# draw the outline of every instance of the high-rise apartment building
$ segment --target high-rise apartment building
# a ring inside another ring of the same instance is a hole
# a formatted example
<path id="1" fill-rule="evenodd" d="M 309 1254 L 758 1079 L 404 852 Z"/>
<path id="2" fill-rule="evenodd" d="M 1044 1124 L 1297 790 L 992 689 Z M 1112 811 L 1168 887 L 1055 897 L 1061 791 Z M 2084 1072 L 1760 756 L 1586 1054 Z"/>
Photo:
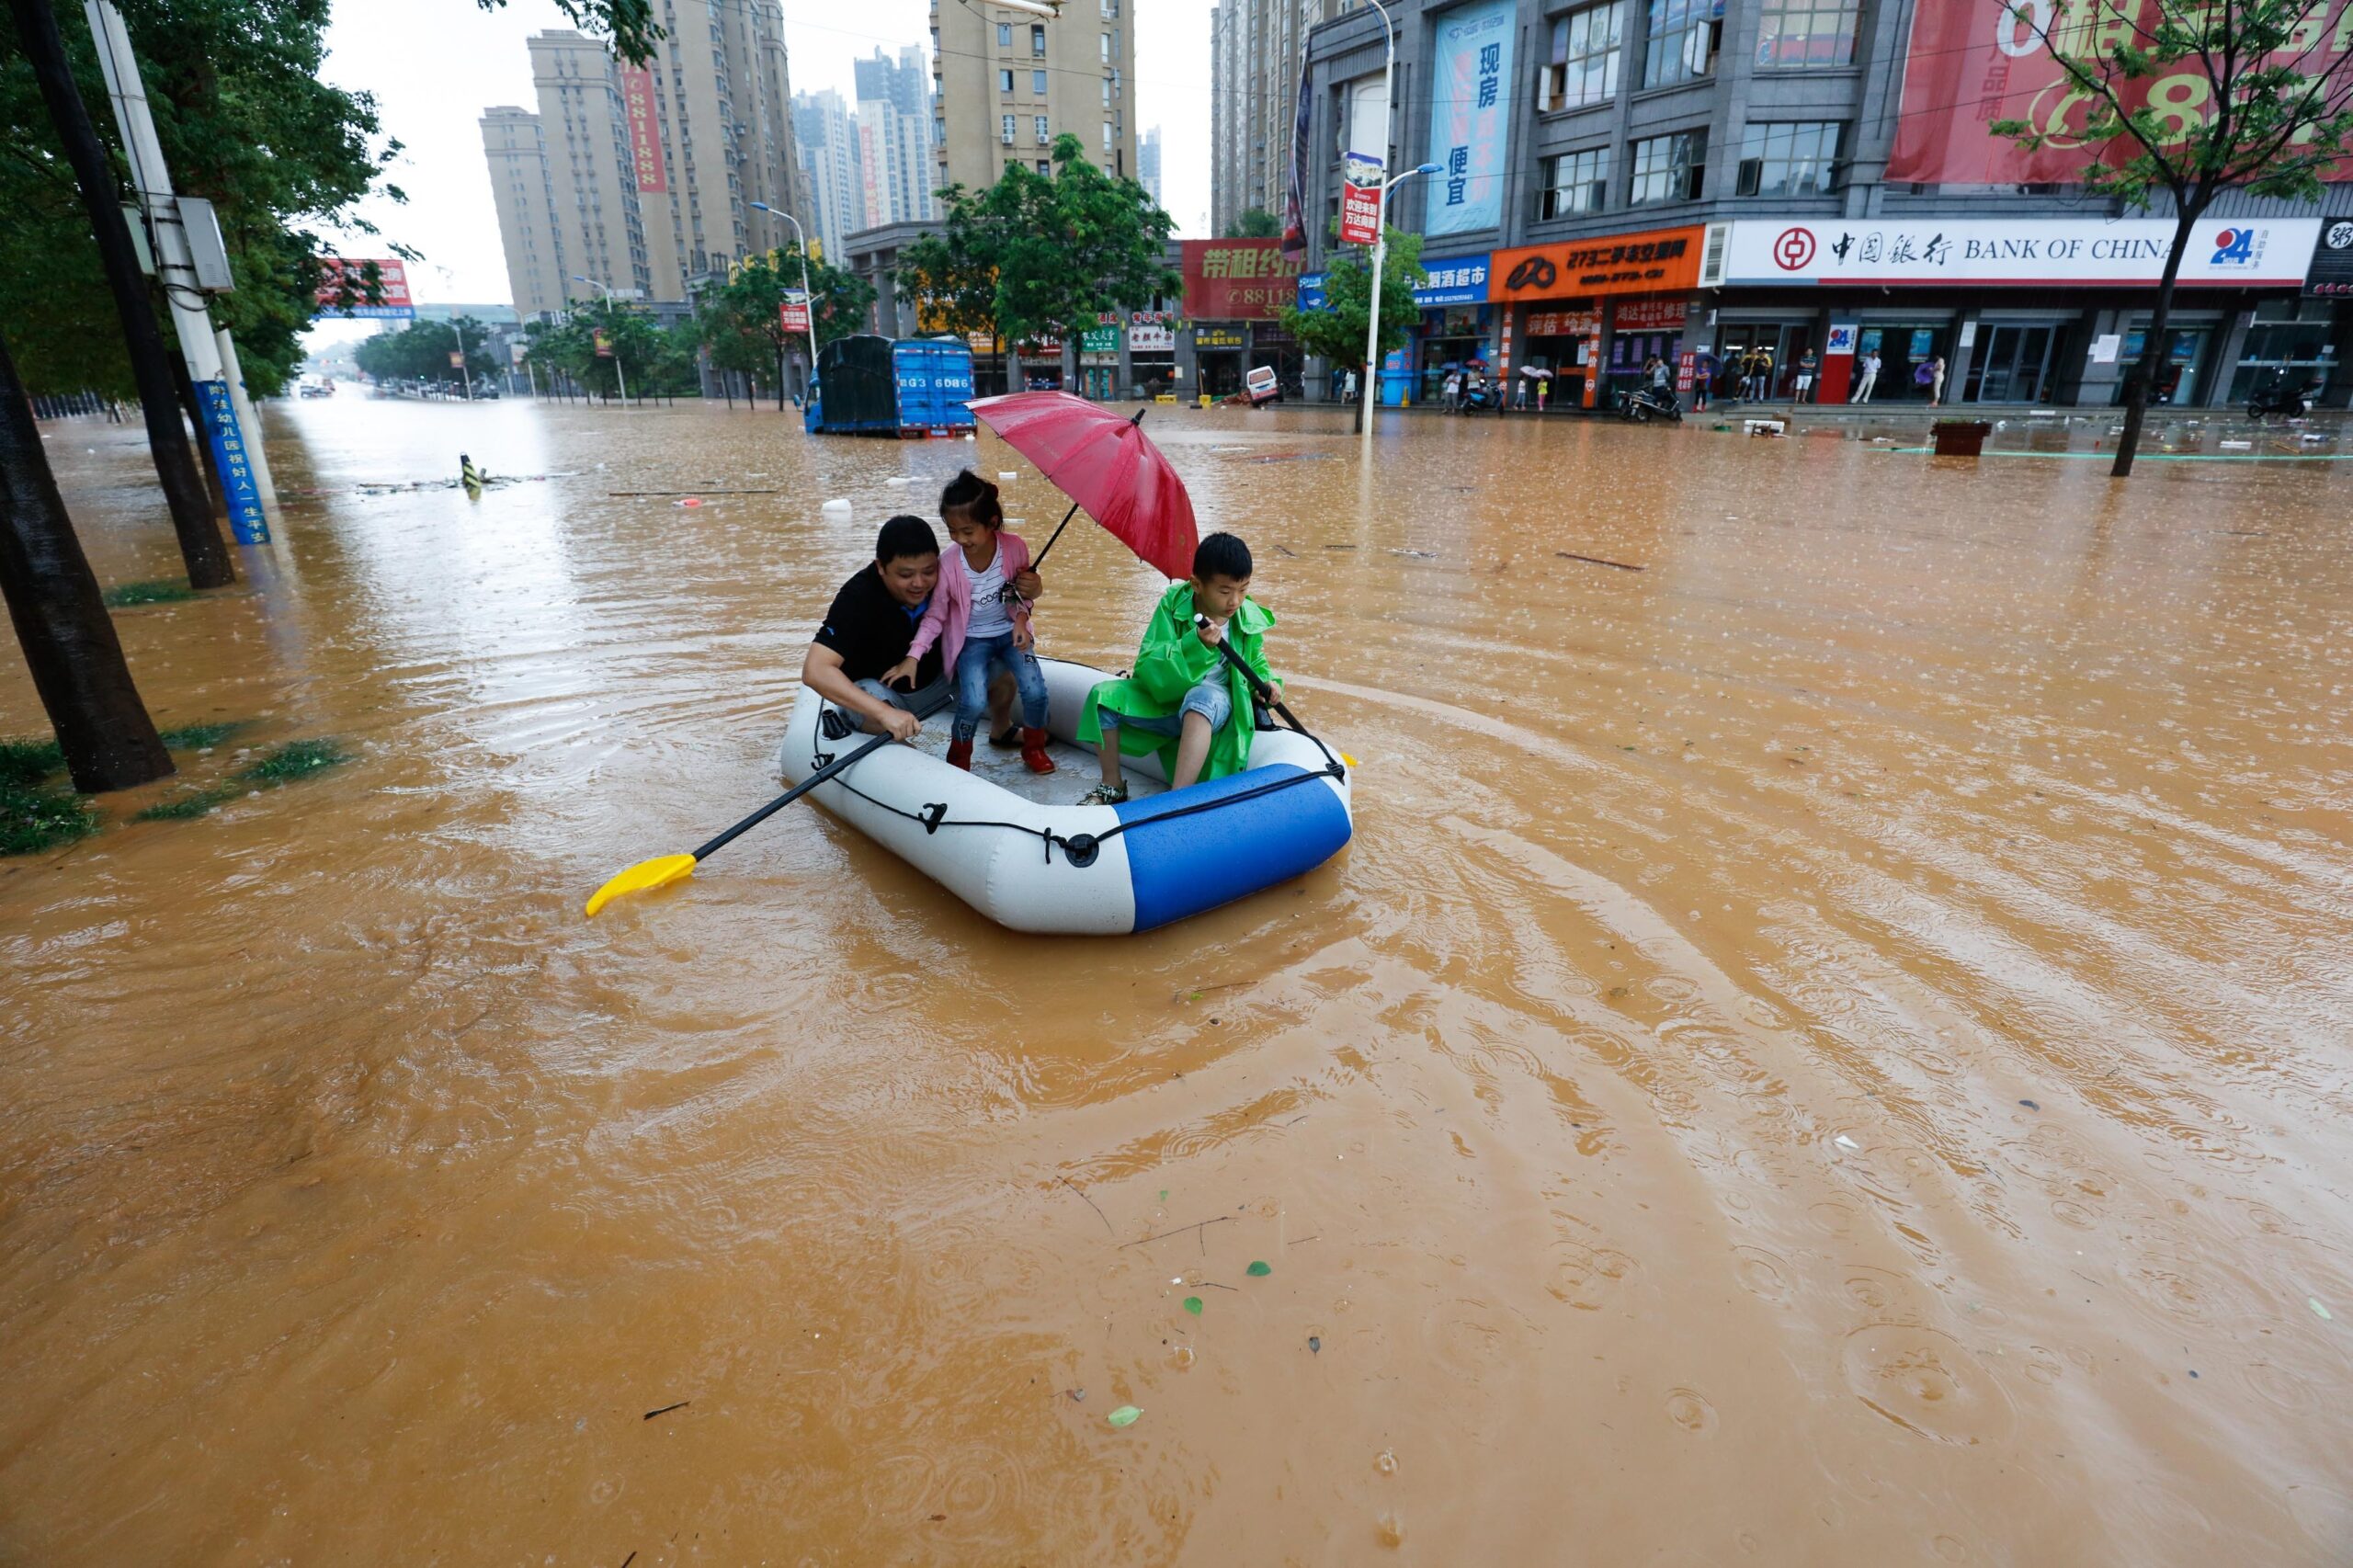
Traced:
<path id="1" fill-rule="evenodd" d="M 1139 175 L 1131 0 L 1074 0 L 1052 20 L 985 4 L 985 0 L 935 0 L 931 15 L 938 87 L 935 184 L 984 188 L 1014 164 L 1049 174 L 1051 144 L 1063 133 L 1076 135 L 1089 156 L 1116 176 Z"/>
<path id="2" fill-rule="evenodd" d="M 792 101 L 795 140 L 813 219 L 807 219 L 812 239 L 818 242 L 828 260 L 842 256 L 844 237 L 867 226 L 858 123 L 841 95 L 830 89 L 813 94 L 797 94 Z"/>
<path id="3" fill-rule="evenodd" d="M 683 301 L 689 278 L 791 239 L 790 225 L 750 207 L 760 200 L 800 214 L 806 204 L 794 146 L 781 9 L 777 0 L 710 6 L 702 28 L 664 9 L 666 36 L 643 67 L 620 63 L 597 41 L 570 30 L 546 30 L 527 40 L 540 109 L 535 116 L 509 107 L 487 111 L 482 121 L 515 301 L 523 312 L 555 310 L 600 292 L 582 278 L 652 300 Z"/>
<path id="4" fill-rule="evenodd" d="M 1211 225 L 1217 234 L 1231 233 L 1244 211 L 1257 208 L 1281 219 L 1289 187 L 1290 165 L 1308 34 L 1314 27 L 1347 9 L 1347 0 L 1222 0 L 1211 10 Z"/>
<path id="5" fill-rule="evenodd" d="M 893 62 L 879 47 L 871 57 L 853 61 L 857 106 L 856 120 L 864 204 L 863 228 L 934 217 L 932 143 L 936 132 L 933 84 L 920 46 L 906 46 Z"/>
<path id="6" fill-rule="evenodd" d="M 515 106 L 501 106 L 485 109 L 481 124 L 515 310 L 526 317 L 563 308 L 564 282 L 570 272 L 563 233 L 554 221 L 556 206 L 540 117 Z"/>
<path id="7" fill-rule="evenodd" d="M 1162 181 L 1162 130 L 1154 125 L 1144 133 L 1140 146 L 1138 163 L 1138 177 L 1156 206 L 1165 207 Z"/>

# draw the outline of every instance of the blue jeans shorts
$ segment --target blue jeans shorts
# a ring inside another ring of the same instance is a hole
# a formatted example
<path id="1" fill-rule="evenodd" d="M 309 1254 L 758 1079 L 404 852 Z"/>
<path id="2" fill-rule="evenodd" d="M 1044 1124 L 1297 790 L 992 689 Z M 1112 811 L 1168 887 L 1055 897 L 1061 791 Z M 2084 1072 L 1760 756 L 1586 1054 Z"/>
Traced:
<path id="1" fill-rule="evenodd" d="M 1104 731 L 1109 733 L 1124 727 L 1171 739 L 1180 737 L 1185 714 L 1198 712 L 1208 721 L 1213 732 L 1223 727 L 1233 716 L 1232 699 L 1222 669 L 1200 681 L 1187 692 L 1176 712 L 1163 716 L 1136 716 L 1124 714 L 1108 706 L 1098 706 L 1098 720 Z"/>

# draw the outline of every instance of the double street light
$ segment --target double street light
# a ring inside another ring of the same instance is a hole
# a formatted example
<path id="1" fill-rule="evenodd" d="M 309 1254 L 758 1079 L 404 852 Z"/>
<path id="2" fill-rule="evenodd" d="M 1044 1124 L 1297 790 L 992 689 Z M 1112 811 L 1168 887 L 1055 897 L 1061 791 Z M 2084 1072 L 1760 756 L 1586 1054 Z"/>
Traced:
<path id="1" fill-rule="evenodd" d="M 746 203 L 750 208 L 781 219 L 792 225 L 800 253 L 804 316 L 809 344 L 809 386 L 813 387 L 817 368 L 817 346 L 814 332 L 814 302 L 808 268 L 808 248 L 804 232 L 795 217 L 767 203 L 756 200 Z M 804 388 L 804 399 L 809 389 Z"/>
<path id="2" fill-rule="evenodd" d="M 620 393 L 625 409 L 628 405 L 625 373 L 617 335 L 612 344 L 611 356 L 614 359 Z M 608 321 L 614 292 L 609 286 L 598 280 L 579 275 L 573 275 L 573 280 L 597 288 L 603 291 L 608 309 Z"/>

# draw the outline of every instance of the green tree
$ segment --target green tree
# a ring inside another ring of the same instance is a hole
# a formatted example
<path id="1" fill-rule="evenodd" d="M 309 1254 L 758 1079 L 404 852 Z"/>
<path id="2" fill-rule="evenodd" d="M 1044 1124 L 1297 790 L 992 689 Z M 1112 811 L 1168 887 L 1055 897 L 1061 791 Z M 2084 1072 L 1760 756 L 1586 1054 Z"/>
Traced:
<path id="1" fill-rule="evenodd" d="M 949 212 L 942 233 L 922 237 L 901 252 L 895 280 L 898 288 L 916 300 L 919 318 L 927 329 L 951 333 L 965 338 L 983 333 L 993 338 L 1001 366 L 1005 345 L 997 331 L 996 302 L 1000 229 L 986 205 L 958 184 L 935 193 Z"/>
<path id="2" fill-rule="evenodd" d="M 789 348 L 806 350 L 806 335 L 782 326 L 781 308 L 790 295 L 798 295 L 802 278 L 802 257 L 796 244 L 743 262 L 724 286 L 706 295 L 697 318 L 715 353 L 747 362 L 754 344 L 764 346 L 766 364 L 773 367 L 778 407 L 783 409 L 787 393 L 785 362 Z M 813 324 L 819 347 L 864 329 L 876 295 L 873 286 L 849 272 L 812 256 L 806 267 L 813 304 Z"/>
<path id="3" fill-rule="evenodd" d="M 464 315 L 454 322 L 415 321 L 399 329 L 380 334 L 358 344 L 353 355 L 359 370 L 380 381 L 420 381 L 434 383 L 460 381 L 449 356 L 458 349 L 461 333 L 466 357 L 466 371 L 477 386 L 504 369 L 487 346 L 486 328 L 478 319 Z"/>
<path id="4" fill-rule="evenodd" d="M 1088 159 L 1078 137 L 1064 133 L 1051 149 L 1056 174 L 1050 179 L 1012 165 L 982 199 L 985 222 L 995 228 L 997 267 L 995 316 L 1003 335 L 1018 342 L 1053 332 L 1063 336 L 1066 379 L 1076 359 L 1077 335 L 1106 312 L 1140 308 L 1177 290 L 1182 280 L 1162 259 L 1172 222 L 1135 179 L 1110 176 Z"/>
<path id="5" fill-rule="evenodd" d="M 2344 155 L 2353 131 L 2353 52 L 2344 49 L 2341 21 L 2332 44 L 2325 6 L 2304 0 L 2102 0 L 2086 18 L 2075 6 L 2037 8 L 2016 0 L 1995 2 L 2038 40 L 2065 73 L 2076 108 L 2059 99 L 2063 121 L 1996 120 L 1991 129 L 2032 152 L 2053 146 L 2083 149 L 2085 187 L 2144 212 L 2160 195 L 2171 200 L 2175 228 L 2139 358 L 2128 373 L 2125 417 L 2112 473 L 2128 476 L 2133 467 L 2150 394 L 2165 363 L 2171 302 L 2193 228 L 2222 194 L 2236 188 L 2260 197 L 2318 203 L 2325 177 Z"/>
<path id="6" fill-rule="evenodd" d="M 1263 209 L 1254 207 L 1245 210 L 1228 226 L 1225 238 L 1279 238 L 1282 230 L 1279 220 Z"/>
<path id="7" fill-rule="evenodd" d="M 1366 405 L 1377 395 L 1375 378 L 1365 356 L 1372 295 L 1370 257 L 1362 249 L 1328 249 L 1324 288 L 1325 305 L 1312 311 L 1285 306 L 1279 318 L 1307 353 L 1358 370 L 1360 392 L 1356 405 L 1355 429 L 1362 430 Z M 1419 261 L 1422 235 L 1386 228 L 1387 254 L 1382 270 L 1378 355 L 1383 357 L 1404 343 L 1420 312 L 1412 291 L 1428 277 Z"/>

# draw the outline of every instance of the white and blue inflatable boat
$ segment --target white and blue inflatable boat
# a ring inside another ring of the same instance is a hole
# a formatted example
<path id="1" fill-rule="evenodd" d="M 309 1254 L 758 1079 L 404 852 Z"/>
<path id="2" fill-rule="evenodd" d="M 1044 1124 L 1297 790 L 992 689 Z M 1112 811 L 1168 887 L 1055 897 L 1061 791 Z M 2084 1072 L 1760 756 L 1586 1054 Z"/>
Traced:
<path id="1" fill-rule="evenodd" d="M 1040 658 L 1051 698 L 1048 722 L 1057 773 L 1030 775 L 1016 752 L 978 745 L 971 773 L 945 762 L 951 711 L 932 714 L 914 744 L 881 746 L 811 791 L 810 799 L 933 878 L 980 913 L 1014 930 L 1059 934 L 1120 934 L 1154 928 L 1259 892 L 1319 867 L 1349 841 L 1352 830 L 1348 767 L 1313 737 L 1287 729 L 1261 729 L 1253 738 L 1250 767 L 1240 774 L 1176 790 L 1167 789 L 1156 755 L 1123 759 L 1131 799 L 1117 807 L 1072 804 L 1098 778 L 1097 758 L 1072 743 L 1086 695 L 1106 674 L 1084 665 Z M 863 735 L 829 736 L 821 718 L 830 705 L 803 687 L 776 760 L 783 781 L 796 784 L 863 741 Z"/>

